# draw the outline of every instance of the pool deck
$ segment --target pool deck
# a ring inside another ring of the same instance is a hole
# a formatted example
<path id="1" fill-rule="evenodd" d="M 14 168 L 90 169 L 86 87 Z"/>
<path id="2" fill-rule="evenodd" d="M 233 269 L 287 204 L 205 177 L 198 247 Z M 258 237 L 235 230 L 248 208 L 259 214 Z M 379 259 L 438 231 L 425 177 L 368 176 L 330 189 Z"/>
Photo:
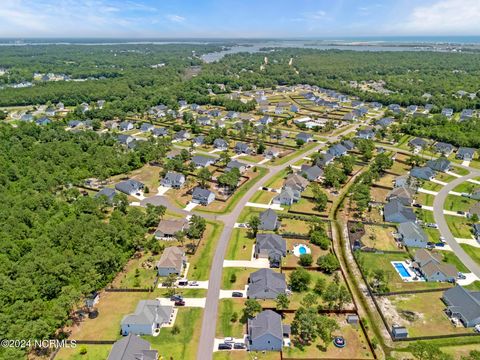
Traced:
<path id="1" fill-rule="evenodd" d="M 397 273 L 402 279 L 403 281 L 408 282 L 425 282 L 425 278 L 418 276 L 415 272 L 411 267 L 412 263 L 407 263 L 404 261 L 392 261 L 391 263 Z M 398 264 L 402 265 L 407 272 L 408 272 L 409 276 L 404 276 L 401 274 L 399 269 L 397 269 L 396 264 Z"/>

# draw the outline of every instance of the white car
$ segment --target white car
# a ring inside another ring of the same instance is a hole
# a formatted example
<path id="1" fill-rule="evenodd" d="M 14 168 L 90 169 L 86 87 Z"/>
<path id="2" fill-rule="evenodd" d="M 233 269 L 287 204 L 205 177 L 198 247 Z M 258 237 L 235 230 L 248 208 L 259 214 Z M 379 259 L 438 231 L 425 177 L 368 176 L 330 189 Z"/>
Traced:
<path id="1" fill-rule="evenodd" d="M 224 343 L 233 343 L 235 342 L 233 337 L 225 337 L 224 339 Z"/>
<path id="2" fill-rule="evenodd" d="M 474 328 L 475 332 L 476 332 L 480 333 L 480 324 L 477 324 Z"/>
<path id="3" fill-rule="evenodd" d="M 440 236 L 440 240 L 443 244 L 444 242 L 445 244 L 446 240 L 444 236 Z"/>

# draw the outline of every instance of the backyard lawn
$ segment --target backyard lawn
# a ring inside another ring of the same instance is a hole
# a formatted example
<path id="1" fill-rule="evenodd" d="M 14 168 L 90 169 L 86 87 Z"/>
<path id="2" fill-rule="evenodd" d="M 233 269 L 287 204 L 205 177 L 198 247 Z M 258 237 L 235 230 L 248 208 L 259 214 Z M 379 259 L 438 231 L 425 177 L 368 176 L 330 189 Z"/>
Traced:
<path id="1" fill-rule="evenodd" d="M 161 255 L 153 255 L 147 252 L 141 255 L 141 257 L 131 259 L 125 267 L 125 270 L 118 274 L 112 283 L 112 287 L 117 288 L 149 288 L 153 286 L 157 273 L 154 269 L 155 264 L 159 259 Z"/>
<path id="2" fill-rule="evenodd" d="M 281 221 L 281 227 L 279 228 L 280 232 L 292 233 L 301 234 L 306 234 L 310 231 L 309 223 L 303 220 L 299 220 L 290 218 L 282 218 Z"/>
<path id="3" fill-rule="evenodd" d="M 445 305 L 441 299 L 443 291 L 433 292 L 409 295 L 393 296 L 388 298 L 395 307 L 399 316 L 403 321 L 402 325 L 406 326 L 409 333 L 409 337 L 449 334 L 462 333 L 467 333 L 473 331 L 470 329 L 465 329 L 463 326 L 459 327 L 455 327 L 444 312 Z M 387 312 L 386 317 L 390 316 Z"/>
<path id="4" fill-rule="evenodd" d="M 262 352 L 252 351 L 248 352 L 242 351 L 218 351 L 213 353 L 213 359 L 216 360 L 273 360 L 281 360 L 280 352 Z"/>
<path id="5" fill-rule="evenodd" d="M 76 348 L 62 348 L 58 353 L 55 358 L 57 360 L 106 360 L 113 345 L 77 345 Z M 85 354 L 79 353 L 83 350 L 87 350 Z"/>
<path id="6" fill-rule="evenodd" d="M 387 251 L 398 251 L 400 250 L 395 239 L 394 239 L 392 234 L 396 232 L 396 228 L 392 226 L 384 227 L 383 226 L 365 225 L 365 235 L 361 238 L 361 242 L 367 247 Z"/>
<path id="7" fill-rule="evenodd" d="M 311 359 L 319 359 L 323 358 L 338 359 L 373 359 L 373 355 L 370 350 L 365 335 L 360 326 L 353 326 L 346 323 L 345 315 L 337 315 L 339 316 L 334 316 L 340 328 L 339 330 L 333 332 L 333 336 L 341 335 L 345 338 L 347 346 L 343 348 L 337 348 L 332 343 L 326 344 L 327 348 L 325 352 L 323 349 L 324 344 L 318 337 L 312 345 L 301 349 L 292 345 L 290 348 L 285 348 L 284 353 L 284 357 L 292 358 Z"/>

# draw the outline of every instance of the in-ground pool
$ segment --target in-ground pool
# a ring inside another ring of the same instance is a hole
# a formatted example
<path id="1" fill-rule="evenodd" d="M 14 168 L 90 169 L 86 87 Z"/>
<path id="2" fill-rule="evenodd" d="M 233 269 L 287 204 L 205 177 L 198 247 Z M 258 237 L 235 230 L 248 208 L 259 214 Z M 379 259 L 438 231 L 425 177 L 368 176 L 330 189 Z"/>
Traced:
<path id="1" fill-rule="evenodd" d="M 403 263 L 397 262 L 392 264 L 394 265 L 394 266 L 397 271 L 402 278 L 410 278 L 411 276 L 411 275 Z"/>
<path id="2" fill-rule="evenodd" d="M 309 254 L 311 253 L 311 249 L 307 246 L 303 244 L 297 244 L 299 245 L 295 245 L 293 251 L 295 256 L 299 257 L 300 256 L 305 254 Z"/>

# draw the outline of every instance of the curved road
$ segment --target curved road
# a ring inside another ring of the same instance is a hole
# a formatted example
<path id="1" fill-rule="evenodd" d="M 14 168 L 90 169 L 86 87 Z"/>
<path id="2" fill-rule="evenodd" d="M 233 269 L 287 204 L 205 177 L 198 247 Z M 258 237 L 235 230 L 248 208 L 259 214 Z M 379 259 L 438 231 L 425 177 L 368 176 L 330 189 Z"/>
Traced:
<path id="1" fill-rule="evenodd" d="M 445 215 L 443 214 L 444 204 L 449 192 L 462 183 L 470 179 L 480 176 L 480 171 L 469 168 L 470 174 L 469 174 L 456 179 L 450 182 L 441 189 L 435 197 L 433 206 L 434 218 L 442 235 L 447 243 L 465 266 L 474 274 L 480 279 L 480 265 L 473 260 L 469 256 L 455 239 L 451 232 L 445 219 Z"/>

